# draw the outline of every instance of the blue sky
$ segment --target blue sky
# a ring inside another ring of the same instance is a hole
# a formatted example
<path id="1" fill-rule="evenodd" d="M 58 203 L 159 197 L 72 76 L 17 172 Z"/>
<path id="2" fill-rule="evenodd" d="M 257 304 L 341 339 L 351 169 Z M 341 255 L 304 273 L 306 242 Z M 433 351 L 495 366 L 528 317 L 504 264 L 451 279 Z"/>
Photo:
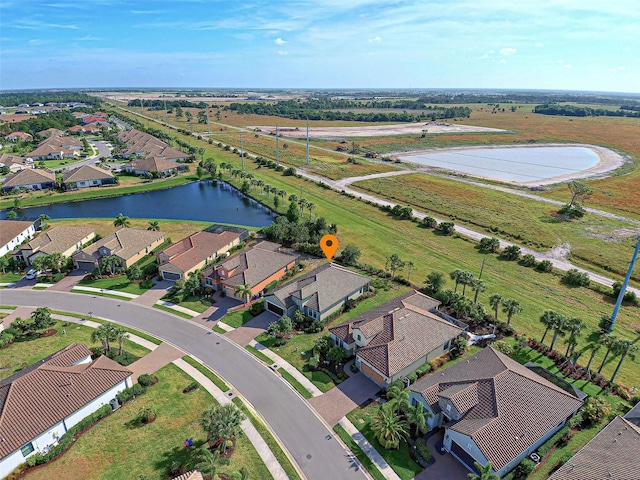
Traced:
<path id="1" fill-rule="evenodd" d="M 0 0 L 0 88 L 143 87 L 315 88 L 511 88 L 616 91 L 640 93 L 640 0 L 305 0 L 153 0 L 123 1 L 111 0 Z"/>

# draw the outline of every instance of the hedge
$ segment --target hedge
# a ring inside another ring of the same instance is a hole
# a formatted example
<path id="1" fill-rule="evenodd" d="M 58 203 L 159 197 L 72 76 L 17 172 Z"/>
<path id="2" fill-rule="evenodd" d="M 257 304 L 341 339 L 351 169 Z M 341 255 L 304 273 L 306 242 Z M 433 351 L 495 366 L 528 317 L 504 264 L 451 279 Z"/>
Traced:
<path id="1" fill-rule="evenodd" d="M 137 382 L 132 387 L 124 389 L 124 390 L 116 395 L 116 397 L 119 403 L 122 404 L 130 400 L 135 396 L 137 396 L 145 392 L 145 388 Z"/>
<path id="2" fill-rule="evenodd" d="M 569 432 L 569 427 L 565 426 L 556 433 L 551 437 L 543 444 L 537 449 L 539 456 L 543 457 L 553 448 L 564 435 Z"/>

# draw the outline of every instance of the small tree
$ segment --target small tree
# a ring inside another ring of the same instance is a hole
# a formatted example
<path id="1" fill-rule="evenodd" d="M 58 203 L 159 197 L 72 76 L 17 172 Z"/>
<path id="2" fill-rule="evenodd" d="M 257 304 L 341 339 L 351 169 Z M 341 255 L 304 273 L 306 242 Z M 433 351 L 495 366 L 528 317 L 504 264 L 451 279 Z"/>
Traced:
<path id="1" fill-rule="evenodd" d="M 449 353 L 452 358 L 456 358 L 464 354 L 466 350 L 467 346 L 467 341 L 463 336 L 459 336 L 452 342 L 451 347 Z"/>
<path id="2" fill-rule="evenodd" d="M 340 255 L 340 258 L 343 263 L 350 265 L 356 264 L 361 255 L 361 250 L 357 246 L 351 245 L 347 245 Z"/>
<path id="3" fill-rule="evenodd" d="M 435 228 L 444 235 L 453 235 L 454 232 L 455 234 L 455 224 L 452 222 L 442 222 Z"/>
<path id="4" fill-rule="evenodd" d="M 127 278 L 131 281 L 135 281 L 140 280 L 144 277 L 142 270 L 138 265 L 134 264 L 126 270 L 126 274 Z"/>
<path id="5" fill-rule="evenodd" d="M 489 302 L 490 306 L 494 309 L 494 316 L 497 323 L 498 320 L 498 312 L 501 305 L 504 300 L 502 296 L 498 294 L 494 294 L 489 297 Z"/>
<path id="6" fill-rule="evenodd" d="M 148 221 L 149 225 L 147 228 L 147 230 L 152 231 L 160 231 L 159 221 Z"/>
<path id="7" fill-rule="evenodd" d="M 340 363 L 345 359 L 347 355 L 345 351 L 341 347 L 335 346 L 328 351 L 326 356 L 328 360 L 332 362 L 336 365 Z"/>
<path id="8" fill-rule="evenodd" d="M 522 312 L 522 308 L 519 303 L 519 302 L 513 299 L 508 299 L 503 302 L 503 311 L 507 316 L 507 325 L 510 325 L 511 320 L 512 316 L 518 313 Z"/>
<path id="9" fill-rule="evenodd" d="M 438 223 L 437 220 L 432 217 L 428 216 L 425 216 L 423 220 L 423 223 L 425 227 L 429 228 L 433 228 L 437 227 Z"/>
<path id="10" fill-rule="evenodd" d="M 291 201 L 288 208 L 286 215 L 286 218 L 292 223 L 298 223 L 300 219 L 300 211 L 299 207 L 297 203 L 293 201 Z"/>
<path id="11" fill-rule="evenodd" d="M 372 431 L 383 448 L 388 449 L 398 449 L 400 441 L 404 439 L 408 436 L 408 426 L 406 421 L 400 419 L 393 410 L 383 408 L 379 408 L 375 414 L 372 421 L 371 426 Z"/>
<path id="12" fill-rule="evenodd" d="M 499 239 L 492 237 L 485 237 L 480 240 L 479 246 L 479 250 L 487 252 L 495 253 L 499 250 L 500 244 Z"/>
<path id="13" fill-rule="evenodd" d="M 55 323 L 51 316 L 51 312 L 49 308 L 45 307 L 39 307 L 31 314 L 32 326 L 35 331 L 41 331 L 46 330 Z"/>
<path id="14" fill-rule="evenodd" d="M 475 470 L 479 473 L 478 474 L 472 473 L 468 473 L 467 476 L 468 480 L 500 480 L 500 477 L 496 474 L 492 473 L 492 465 L 491 461 L 487 461 L 484 467 L 478 462 L 474 461 Z"/>
<path id="15" fill-rule="evenodd" d="M 568 285 L 575 286 L 588 287 L 590 283 L 589 277 L 586 272 L 581 272 L 575 268 L 567 271 L 562 278 L 562 282 Z"/>
<path id="16" fill-rule="evenodd" d="M 506 247 L 503 249 L 501 256 L 507 260 L 514 261 L 519 259 L 521 253 L 521 249 L 519 246 L 515 245 L 511 245 Z"/>
<path id="17" fill-rule="evenodd" d="M 131 224 L 129 217 L 126 216 L 121 213 L 119 213 L 113 223 L 115 227 L 121 227 L 128 228 L 132 225 Z"/>
<path id="18" fill-rule="evenodd" d="M 432 271 L 427 277 L 425 281 L 425 289 L 430 293 L 428 294 L 434 295 L 441 291 L 444 286 L 446 282 L 443 273 Z"/>
<path id="19" fill-rule="evenodd" d="M 239 284 L 234 287 L 234 294 L 242 298 L 245 304 L 249 302 L 253 293 L 249 284 Z"/>
<path id="20" fill-rule="evenodd" d="M 395 253 L 386 259 L 385 270 L 390 271 L 391 273 L 391 278 L 394 278 L 397 272 L 402 270 L 405 266 L 405 262 L 401 260 L 399 256 Z"/>

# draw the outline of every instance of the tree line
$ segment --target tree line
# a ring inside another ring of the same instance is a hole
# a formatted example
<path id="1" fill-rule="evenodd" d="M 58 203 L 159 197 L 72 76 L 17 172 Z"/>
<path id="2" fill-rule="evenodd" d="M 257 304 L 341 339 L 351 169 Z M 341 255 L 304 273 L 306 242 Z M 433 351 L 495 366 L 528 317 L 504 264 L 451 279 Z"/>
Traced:
<path id="1" fill-rule="evenodd" d="M 96 97 L 90 96 L 84 93 L 71 91 L 54 92 L 36 91 L 32 92 L 10 93 L 0 93 L 0 105 L 5 106 L 16 106 L 20 104 L 47 103 L 51 102 L 60 103 L 83 103 L 94 106 L 99 106 L 100 100 Z"/>
<path id="2" fill-rule="evenodd" d="M 29 119 L 18 122 L 6 123 L 0 126 L 0 133 L 6 134 L 18 131 L 29 133 L 34 136 L 40 131 L 52 128 L 63 130 L 79 124 L 79 121 L 68 111 L 63 111 L 59 112 L 55 112 L 44 115 L 39 115 L 34 118 Z"/>
<path id="3" fill-rule="evenodd" d="M 141 101 L 143 106 L 151 110 L 165 110 L 165 104 L 167 108 L 174 108 L 183 107 L 205 109 L 210 107 L 205 101 L 195 102 L 184 99 L 172 100 L 148 100 L 132 99 L 127 104 L 128 107 L 137 107 L 141 106 Z"/>
<path id="4" fill-rule="evenodd" d="M 548 103 L 546 104 L 534 106 L 533 113 L 549 115 L 586 117 L 589 116 L 607 116 L 630 117 L 640 118 L 640 108 L 636 111 L 625 109 L 621 107 L 617 110 L 611 110 L 599 108 L 594 108 L 572 105 L 561 105 L 554 103 Z M 637 107 L 631 107 L 635 110 Z"/>

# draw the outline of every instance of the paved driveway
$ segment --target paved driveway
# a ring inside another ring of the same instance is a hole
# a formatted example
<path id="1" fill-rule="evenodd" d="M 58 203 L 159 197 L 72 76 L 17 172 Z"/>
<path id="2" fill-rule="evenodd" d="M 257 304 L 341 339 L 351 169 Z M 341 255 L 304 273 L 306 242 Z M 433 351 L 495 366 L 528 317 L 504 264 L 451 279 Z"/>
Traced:
<path id="1" fill-rule="evenodd" d="M 441 454 L 436 451 L 435 444 L 443 442 L 444 428 L 441 431 L 431 436 L 427 441 L 427 445 L 432 455 L 435 459 L 435 463 L 430 466 L 414 477 L 414 480 L 467 480 L 467 474 L 471 472 L 465 468 L 462 464 L 449 453 Z"/>
<path id="2" fill-rule="evenodd" d="M 132 299 L 131 302 L 136 303 L 147 306 L 152 306 L 164 296 L 167 292 L 173 285 L 173 283 L 166 280 L 164 280 L 156 283 L 152 288 L 148 290 L 144 293 L 136 298 Z"/>
<path id="3" fill-rule="evenodd" d="M 184 352 L 167 343 L 162 343 L 161 345 L 143 357 L 127 367 L 133 372 L 133 381 L 137 382 L 138 377 L 143 374 L 153 374 L 161 368 L 177 359 L 184 357 Z"/>
<path id="4" fill-rule="evenodd" d="M 266 330 L 270 322 L 277 321 L 279 317 L 271 312 L 265 311 L 240 327 L 232 331 L 226 333 L 225 336 L 237 344 L 243 347 L 247 345 L 257 336 Z"/>
<path id="5" fill-rule="evenodd" d="M 325 420 L 328 424 L 332 426 L 338 423 L 340 419 L 356 407 L 375 395 L 381 388 L 359 371 L 340 384 L 324 394 L 307 400 Z"/>
<path id="6" fill-rule="evenodd" d="M 66 276 L 54 285 L 48 288 L 54 291 L 64 291 L 68 292 L 78 283 L 84 278 L 86 272 L 79 270 L 73 270 L 70 274 Z"/>

